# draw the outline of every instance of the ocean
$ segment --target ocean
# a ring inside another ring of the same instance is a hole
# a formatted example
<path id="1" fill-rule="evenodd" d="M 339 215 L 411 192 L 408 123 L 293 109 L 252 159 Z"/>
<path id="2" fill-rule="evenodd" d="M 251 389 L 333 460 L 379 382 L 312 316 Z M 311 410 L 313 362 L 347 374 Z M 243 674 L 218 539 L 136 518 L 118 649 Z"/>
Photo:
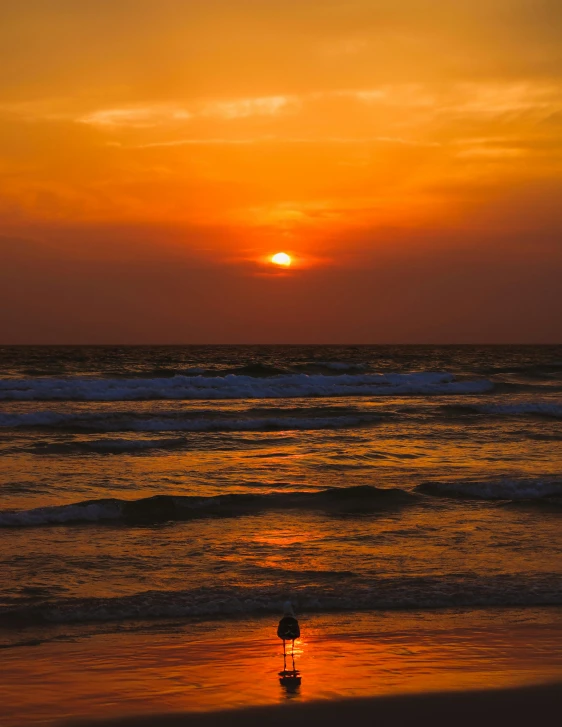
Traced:
<path id="1" fill-rule="evenodd" d="M 195 617 L 210 624 L 280 612 L 284 601 L 291 600 L 298 614 L 562 606 L 562 346 L 177 346 L 173 347 L 5 347 L 0 350 L 0 640 L 5 647 L 28 642 L 25 629 L 56 629 L 71 623 L 75 634 L 99 622 L 109 629 L 156 619 Z"/>

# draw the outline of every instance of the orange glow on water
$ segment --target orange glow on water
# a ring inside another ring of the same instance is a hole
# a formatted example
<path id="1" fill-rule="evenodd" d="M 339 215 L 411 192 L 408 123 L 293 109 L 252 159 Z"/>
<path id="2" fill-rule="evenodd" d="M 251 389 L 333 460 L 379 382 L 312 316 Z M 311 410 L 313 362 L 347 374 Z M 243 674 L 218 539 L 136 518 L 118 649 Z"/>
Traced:
<path id="1" fill-rule="evenodd" d="M 190 711 L 205 711 L 283 702 L 408 693 L 515 686 L 559 679 L 562 674 L 560 625 L 551 610 L 552 623 L 534 625 L 503 615 L 510 627 L 487 620 L 486 614 L 472 614 L 460 629 L 456 615 L 412 615 L 304 617 L 300 622 L 305 632 L 295 646 L 295 661 L 303 682 L 297 690 L 286 689 L 278 682 L 283 663 L 281 642 L 274 636 L 275 619 L 213 624 L 210 630 L 203 623 L 159 625 L 154 633 L 94 635 L 89 638 L 49 642 L 5 651 L 0 669 L 0 693 L 5 727 L 38 722 L 50 724 L 67 718 Z M 239 637 L 231 635 L 234 624 Z"/>

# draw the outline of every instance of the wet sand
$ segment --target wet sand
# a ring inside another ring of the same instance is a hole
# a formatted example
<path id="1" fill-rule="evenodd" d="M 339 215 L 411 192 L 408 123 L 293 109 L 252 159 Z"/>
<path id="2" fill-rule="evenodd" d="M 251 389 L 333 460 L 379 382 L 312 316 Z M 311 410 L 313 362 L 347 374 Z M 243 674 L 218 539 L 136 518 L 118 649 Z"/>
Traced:
<path id="1" fill-rule="evenodd" d="M 526 726 L 530 724 L 560 725 L 562 712 L 562 683 L 514 689 L 398 696 L 308 703 L 297 705 L 255 708 L 208 713 L 138 716 L 108 721 L 92 721 L 67 723 L 66 727 L 187 727 L 221 727 L 225 725 L 247 727 L 284 727 L 288 724 L 297 727 L 321 724 L 327 727 L 338 727 L 343 724 L 403 727 L 426 725 L 434 727 L 469 727 Z"/>
<path id="2" fill-rule="evenodd" d="M 244 719 L 264 719 L 273 724 L 282 719 L 322 720 L 330 725 L 334 714 L 360 722 L 371 719 L 372 708 L 381 715 L 398 710 L 421 710 L 434 725 L 448 709 L 466 710 L 477 697 L 432 697 L 418 703 L 403 695 L 511 689 L 509 699 L 516 698 L 522 688 L 548 683 L 562 683 L 562 611 L 558 609 L 390 613 L 305 615 L 301 617 L 302 638 L 296 645 L 295 658 L 303 680 L 300 686 L 280 685 L 279 672 L 283 666 L 282 645 L 275 635 L 276 622 L 270 618 L 205 622 L 167 621 L 124 625 L 108 624 L 85 626 L 50 626 L 41 633 L 23 629 L 17 636 L 20 645 L 2 649 L 0 664 L 0 724 L 4 727 L 25 727 L 71 723 L 92 719 L 108 725 L 134 717 L 123 724 L 184 724 L 235 722 Z M 545 704 L 558 704 L 560 689 L 527 692 L 529 709 L 539 716 Z M 478 697 L 484 711 L 478 721 L 486 725 L 487 709 L 504 710 L 506 702 L 499 694 Z M 227 711 L 242 710 L 219 718 L 193 716 Z M 300 704 L 306 709 L 288 715 L 284 708 Z M 495 723 L 515 725 L 518 714 Z M 247 712 L 248 708 L 267 707 L 280 710 Z M 372 703 L 354 699 L 383 698 Z"/>

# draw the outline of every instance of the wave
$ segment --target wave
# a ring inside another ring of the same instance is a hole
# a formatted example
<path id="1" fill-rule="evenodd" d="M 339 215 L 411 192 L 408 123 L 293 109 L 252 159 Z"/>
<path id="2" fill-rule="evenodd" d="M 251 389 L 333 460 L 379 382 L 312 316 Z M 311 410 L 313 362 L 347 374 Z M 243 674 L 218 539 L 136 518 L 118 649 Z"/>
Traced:
<path id="1" fill-rule="evenodd" d="M 315 361 L 303 363 L 294 363 L 281 366 L 256 362 L 243 365 L 218 368 L 206 368 L 202 367 L 178 368 L 157 367 L 136 372 L 127 372 L 124 377 L 145 378 L 172 378 L 176 376 L 224 377 L 230 375 L 243 375 L 258 378 L 265 378 L 298 373 L 315 374 L 322 373 L 330 375 L 347 372 L 364 372 L 369 368 L 367 364 L 359 363 L 350 363 L 334 361 Z M 48 375 L 50 372 L 25 372 L 31 375 Z"/>
<path id="2" fill-rule="evenodd" d="M 485 380 L 458 381 L 452 374 L 445 373 L 426 372 L 405 374 L 344 374 L 329 376 L 321 374 L 292 374 L 264 377 L 230 374 L 226 376 L 178 376 L 163 378 L 140 379 L 63 378 L 0 379 L 0 400 L 27 401 L 112 401 L 176 399 L 181 400 L 204 399 L 245 399 L 356 396 L 374 396 L 456 394 L 476 394 L 490 391 L 493 387 L 492 382 Z"/>
<path id="3" fill-rule="evenodd" d="M 284 416 L 232 419 L 220 418 L 195 419 L 169 416 L 144 418 L 114 414 L 61 414 L 54 412 L 33 412 L 24 414 L 0 415 L 0 428 L 43 428 L 82 432 L 110 432 L 123 431 L 146 432 L 235 432 L 335 429 L 366 426 L 377 423 L 383 418 L 381 414 L 364 414 L 327 417 L 296 417 Z"/>
<path id="4" fill-rule="evenodd" d="M 141 452 L 158 449 L 177 449 L 186 445 L 186 439 L 182 437 L 172 438 L 133 440 L 120 438 L 104 439 L 46 444 L 38 444 L 26 450 L 38 454 L 81 454 L 85 453 L 108 454 L 117 454 Z"/>
<path id="5" fill-rule="evenodd" d="M 477 576 L 467 574 L 452 576 L 427 576 L 392 578 L 346 579 L 344 588 L 339 581 L 285 586 L 223 587 L 203 586 L 199 589 L 180 591 L 150 591 L 123 597 L 97 598 L 62 598 L 31 605 L 12 606 L 0 610 L 0 625 L 8 627 L 48 623 L 106 622 L 161 618 L 195 617 L 202 618 L 281 613 L 283 604 L 290 598 L 298 612 L 356 611 L 493 607 L 529 607 L 562 605 L 562 584 L 558 574 Z"/>
<path id="6" fill-rule="evenodd" d="M 363 363 L 352 363 L 332 361 L 325 361 L 323 362 L 317 362 L 315 365 L 326 369 L 332 371 L 340 372 L 357 371 L 363 371 L 368 368 L 368 365 Z"/>
<path id="7" fill-rule="evenodd" d="M 459 404 L 443 404 L 438 409 L 440 414 L 448 418 L 463 418 L 483 416 L 506 417 L 529 416 L 551 418 L 562 418 L 562 401 L 543 400 L 543 401 L 532 400 L 509 403 L 471 404 L 467 403 Z M 502 387 L 495 386 L 496 392 Z"/>
<path id="8" fill-rule="evenodd" d="M 557 505 L 562 505 L 562 478 L 535 478 L 521 479 L 500 478 L 492 480 L 480 481 L 425 482 L 415 488 L 418 493 L 442 497 L 461 499 L 522 501 L 542 501 Z"/>
<path id="9" fill-rule="evenodd" d="M 302 491 L 264 494 L 231 494 L 206 497 L 161 495 L 133 500 L 110 498 L 85 501 L 72 504 L 42 507 L 23 511 L 0 511 L 0 527 L 28 527 L 45 525 L 116 522 L 130 525 L 171 521 L 185 521 L 205 517 L 230 517 L 251 514 L 266 510 L 301 509 L 364 513 L 409 504 L 417 499 L 415 495 L 396 488 L 379 488 L 366 485 L 343 488 L 334 488 L 313 492 Z"/>
<path id="10" fill-rule="evenodd" d="M 532 401 L 528 402 L 522 402 L 510 404 L 495 404 L 478 407 L 481 412 L 494 415 L 518 416 L 523 415 L 532 415 L 553 418 L 562 418 L 562 402 L 558 401 Z"/>
<path id="11" fill-rule="evenodd" d="M 536 378 L 549 377 L 558 374 L 562 369 L 562 361 L 543 361 L 539 362 L 527 363 L 519 365 L 514 363 L 506 365 L 499 365 L 483 367 L 480 370 L 488 375 L 511 374 L 521 374 Z"/>

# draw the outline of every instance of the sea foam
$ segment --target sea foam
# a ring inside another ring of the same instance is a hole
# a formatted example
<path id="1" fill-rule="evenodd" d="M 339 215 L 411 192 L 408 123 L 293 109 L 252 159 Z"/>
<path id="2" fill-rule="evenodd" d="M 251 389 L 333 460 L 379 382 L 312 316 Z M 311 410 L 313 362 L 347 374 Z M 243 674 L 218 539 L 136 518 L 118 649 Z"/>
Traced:
<path id="1" fill-rule="evenodd" d="M 316 583 L 292 585 L 289 590 L 291 600 L 299 612 L 364 611 L 411 609 L 424 609 L 562 605 L 562 587 L 557 573 L 530 576 L 519 574 L 486 575 L 462 574 L 452 575 L 361 579 L 350 577 L 345 579 L 345 589 L 338 583 L 339 579 L 327 578 L 320 572 L 315 576 L 310 572 L 308 578 Z M 22 605 L 0 610 L 0 624 L 18 624 L 125 621 L 143 619 L 196 617 L 204 619 L 231 616 L 280 613 L 288 594 L 287 585 L 246 587 L 242 586 L 222 587 L 210 583 L 194 589 L 179 591 L 148 591 L 121 597 L 62 598 L 32 605 Z"/>
<path id="2" fill-rule="evenodd" d="M 425 482 L 416 488 L 417 492 L 436 496 L 465 499 L 500 500 L 522 501 L 529 500 L 537 501 L 546 499 L 562 497 L 562 478 L 497 478 L 490 480 L 478 481 L 464 480 L 444 482 Z"/>
<path id="3" fill-rule="evenodd" d="M 331 511 L 348 511 L 361 513 L 414 503 L 418 499 L 415 495 L 396 488 L 379 488 L 366 485 L 343 488 L 334 488 L 313 492 L 303 491 L 262 494 L 228 494 L 208 497 L 161 495 L 133 500 L 110 498 L 17 511 L 0 511 L 0 527 L 29 527 L 47 525 L 114 522 L 119 520 L 125 525 L 144 523 L 172 521 L 186 521 L 203 517 L 233 517 L 268 510 L 304 509 Z"/>
<path id="4" fill-rule="evenodd" d="M 281 375 L 262 378 L 244 375 L 210 376 L 177 376 L 169 378 L 134 379 L 78 378 L 60 378 L 0 379 L 0 400 L 27 401 L 111 401 L 177 399 L 248 399 L 353 396 L 380 396 L 450 394 L 479 394 L 493 389 L 492 383 L 486 380 L 457 381 L 453 375 L 448 373 L 422 372 L 406 374 L 343 374 L 330 376 L 321 374 L 297 374 Z"/>

